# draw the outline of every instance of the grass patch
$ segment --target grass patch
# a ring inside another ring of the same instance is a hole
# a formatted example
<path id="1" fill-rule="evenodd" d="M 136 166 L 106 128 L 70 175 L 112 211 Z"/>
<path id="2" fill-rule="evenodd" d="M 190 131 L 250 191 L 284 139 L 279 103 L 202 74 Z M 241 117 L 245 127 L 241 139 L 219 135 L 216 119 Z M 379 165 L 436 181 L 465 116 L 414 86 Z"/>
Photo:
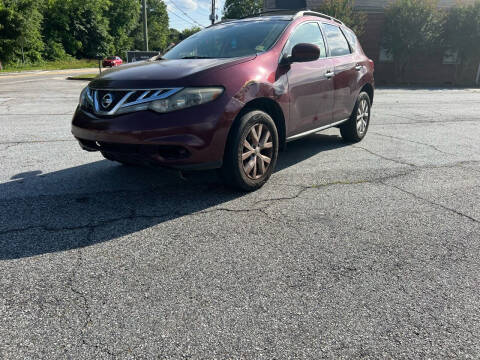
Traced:
<path id="1" fill-rule="evenodd" d="M 19 71 L 40 70 L 58 70 L 67 69 L 90 68 L 98 68 L 98 60 L 82 59 L 79 60 L 75 59 L 71 59 L 67 60 L 49 61 L 30 64 L 4 64 L 2 72 L 15 72 Z"/>
<path id="2" fill-rule="evenodd" d="M 94 79 L 100 74 L 96 73 L 92 73 L 94 74 L 84 74 L 73 76 L 68 77 L 67 79 L 70 80 L 84 80 L 89 81 Z"/>

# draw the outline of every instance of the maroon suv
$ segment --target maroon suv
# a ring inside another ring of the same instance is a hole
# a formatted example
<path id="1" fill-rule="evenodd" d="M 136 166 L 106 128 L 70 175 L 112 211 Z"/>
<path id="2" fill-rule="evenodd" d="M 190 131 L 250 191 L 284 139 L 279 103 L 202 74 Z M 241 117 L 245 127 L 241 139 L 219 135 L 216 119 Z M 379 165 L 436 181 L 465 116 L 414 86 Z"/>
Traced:
<path id="1" fill-rule="evenodd" d="M 73 118 L 72 131 L 83 149 L 90 151 L 100 151 L 105 158 L 122 163 L 159 165 L 181 169 L 203 169 L 220 168 L 227 183 L 245 190 L 253 190 L 260 187 L 268 180 L 275 168 L 278 152 L 287 142 L 330 127 L 339 127 L 343 138 L 351 143 L 362 140 L 368 129 L 374 92 L 373 63 L 364 53 L 354 33 L 341 22 L 324 14 L 308 11 L 303 11 L 293 15 L 261 16 L 216 24 L 186 39 L 163 56 L 106 71 L 82 91 L 79 105 Z"/>

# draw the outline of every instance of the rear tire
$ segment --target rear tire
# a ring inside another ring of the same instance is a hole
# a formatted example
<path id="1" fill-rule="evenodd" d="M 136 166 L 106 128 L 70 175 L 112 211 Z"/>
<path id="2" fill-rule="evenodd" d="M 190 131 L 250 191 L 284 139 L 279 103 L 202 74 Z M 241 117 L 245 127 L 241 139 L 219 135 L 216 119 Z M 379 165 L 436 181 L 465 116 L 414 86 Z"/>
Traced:
<path id="1" fill-rule="evenodd" d="M 340 126 L 340 131 L 343 139 L 348 142 L 360 142 L 365 136 L 367 132 L 370 123 L 371 109 L 371 101 L 368 94 L 365 92 L 361 92 L 358 97 L 352 113 L 348 121 Z"/>
<path id="2" fill-rule="evenodd" d="M 277 129 L 273 120 L 267 113 L 257 110 L 252 110 L 245 114 L 235 123 L 228 141 L 224 157 L 224 162 L 221 172 L 223 178 L 227 186 L 231 186 L 244 191 L 253 191 L 258 189 L 266 183 L 272 174 L 275 168 L 278 156 L 279 141 Z"/>

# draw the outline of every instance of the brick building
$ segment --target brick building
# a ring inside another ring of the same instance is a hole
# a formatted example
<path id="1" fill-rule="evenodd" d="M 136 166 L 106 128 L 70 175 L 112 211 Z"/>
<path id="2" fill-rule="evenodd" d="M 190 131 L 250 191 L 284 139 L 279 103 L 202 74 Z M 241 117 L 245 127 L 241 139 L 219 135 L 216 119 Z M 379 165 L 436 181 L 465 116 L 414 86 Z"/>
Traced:
<path id="1" fill-rule="evenodd" d="M 394 66 L 393 59 L 381 48 L 382 32 L 385 19 L 384 10 L 392 0 L 356 0 L 354 9 L 365 13 L 367 17 L 364 33 L 359 37 L 363 48 L 366 54 L 375 61 L 375 75 L 377 84 L 394 83 Z M 411 83 L 428 84 L 450 84 L 454 83 L 455 65 L 457 61 L 455 54 L 425 54 L 424 58 L 416 60 L 414 66 L 410 67 L 404 80 Z M 316 10 L 322 4 L 323 0 L 264 0 L 264 10 L 287 9 L 305 9 Z M 447 9 L 457 4 L 457 0 L 443 0 L 439 0 L 439 7 Z M 463 3 L 467 2 L 470 3 L 475 0 L 458 0 Z"/>

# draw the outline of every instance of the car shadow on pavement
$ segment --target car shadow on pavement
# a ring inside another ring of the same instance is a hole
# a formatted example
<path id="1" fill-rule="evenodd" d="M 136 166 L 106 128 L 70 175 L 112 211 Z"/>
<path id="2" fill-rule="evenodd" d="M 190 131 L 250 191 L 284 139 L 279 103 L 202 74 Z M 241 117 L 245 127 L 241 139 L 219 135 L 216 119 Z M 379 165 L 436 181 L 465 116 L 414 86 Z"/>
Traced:
<path id="1" fill-rule="evenodd" d="M 217 175 L 216 171 L 208 171 L 185 174 L 185 178 L 180 177 L 179 173 L 171 170 L 121 166 L 106 160 L 99 161 L 44 174 L 39 170 L 26 172 L 12 176 L 12 181 L 0 185 L 2 216 L 0 223 L 0 260 L 15 259 L 80 248 L 111 240 L 149 228 L 177 218 L 204 211 L 212 207 L 227 203 L 238 198 L 251 195 L 234 191 L 224 186 Z M 323 152 L 345 146 L 337 135 L 314 134 L 304 139 L 289 144 L 285 152 L 280 153 L 277 171 L 288 168 Z"/>

